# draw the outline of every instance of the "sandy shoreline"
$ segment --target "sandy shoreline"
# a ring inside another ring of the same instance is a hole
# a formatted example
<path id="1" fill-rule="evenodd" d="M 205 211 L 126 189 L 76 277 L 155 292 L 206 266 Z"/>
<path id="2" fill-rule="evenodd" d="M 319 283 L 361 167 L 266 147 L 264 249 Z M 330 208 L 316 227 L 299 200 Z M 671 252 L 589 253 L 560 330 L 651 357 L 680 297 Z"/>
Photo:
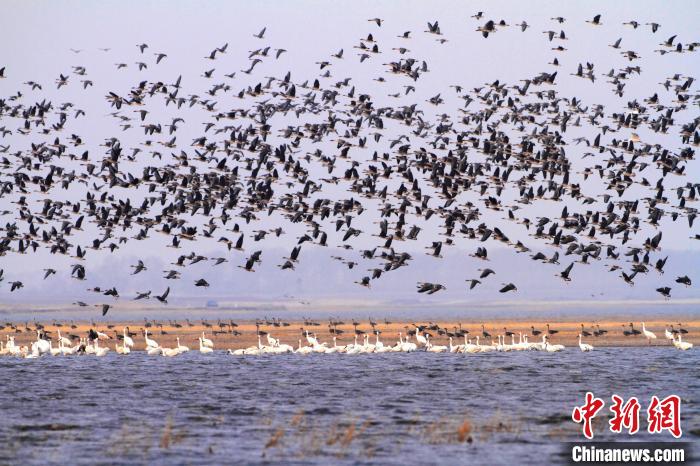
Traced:
<path id="1" fill-rule="evenodd" d="M 469 331 L 468 339 L 480 336 L 481 343 L 485 343 L 481 325 L 495 340 L 497 335 L 504 335 L 506 331 L 515 333 L 516 342 L 520 333 L 527 334 L 530 342 L 541 341 L 542 334 L 547 332 L 547 322 L 557 333 L 550 335 L 550 343 L 576 347 L 578 335 L 581 331 L 581 322 L 567 321 L 510 320 L 492 320 L 487 322 L 463 321 L 410 322 L 406 321 L 388 322 L 377 320 L 375 328 L 380 332 L 380 339 L 384 344 L 393 345 L 398 341 L 399 334 L 415 329 L 414 324 L 430 326 L 429 332 L 435 344 L 447 344 L 449 337 L 444 332 L 453 332 L 461 328 Z M 235 327 L 228 320 L 188 321 L 182 320 L 150 321 L 149 336 L 164 347 L 175 347 L 178 336 L 181 344 L 194 349 L 198 348 L 198 338 L 203 331 L 214 343 L 217 350 L 236 349 L 257 345 L 256 321 L 234 321 Z M 110 336 L 102 345 L 113 348 L 124 328 L 128 327 L 135 342 L 134 350 L 143 350 L 145 346 L 143 334 L 146 322 L 142 320 L 93 325 L 89 322 L 41 322 L 55 342 L 58 337 L 58 330 L 65 337 L 84 337 L 89 329 L 93 328 Z M 642 335 L 625 336 L 623 330 L 629 331 L 629 320 L 602 320 L 594 323 L 584 322 L 584 329 L 592 335 L 584 337 L 584 341 L 596 346 L 647 346 L 650 342 Z M 329 321 L 316 320 L 317 326 L 292 319 L 275 325 L 262 322 L 258 329 L 269 333 L 283 343 L 297 347 L 301 338 L 303 346 L 307 344 L 301 329 L 315 333 L 320 341 L 332 344 L 332 335 L 329 330 Z M 14 322 L 16 330 L 3 321 L 0 338 L 5 343 L 7 335 L 14 336 L 17 345 L 26 345 L 37 339 L 34 323 Z M 657 338 L 650 345 L 673 346 L 664 336 L 664 329 L 671 325 L 678 329 L 678 321 L 645 321 L 646 328 L 656 334 Z M 355 330 L 352 320 L 343 319 L 341 324 L 334 326 L 341 332 L 337 339 L 339 346 L 354 342 Z M 683 340 L 696 344 L 700 344 L 700 320 L 683 321 Z M 371 344 L 376 340 L 368 320 L 362 320 L 356 328 L 371 335 Z M 593 333 L 598 329 L 607 330 L 606 334 L 597 336 Z M 642 331 L 641 322 L 634 322 L 634 329 Z M 454 344 L 464 343 L 463 338 L 455 338 Z M 533 336 L 532 327 L 543 333 Z M 268 340 L 263 336 L 262 342 L 265 346 Z M 435 324 L 442 330 L 435 331 Z M 505 343 L 512 342 L 509 336 Z"/>

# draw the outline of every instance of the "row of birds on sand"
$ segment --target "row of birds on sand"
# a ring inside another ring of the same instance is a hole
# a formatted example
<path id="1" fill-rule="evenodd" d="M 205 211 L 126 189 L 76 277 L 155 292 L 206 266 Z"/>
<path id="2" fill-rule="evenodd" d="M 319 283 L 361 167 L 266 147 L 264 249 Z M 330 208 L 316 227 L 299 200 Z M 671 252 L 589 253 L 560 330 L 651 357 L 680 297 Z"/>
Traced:
<path id="1" fill-rule="evenodd" d="M 100 342 L 113 338 L 104 333 L 91 329 L 86 337 L 79 337 L 76 342 L 72 339 L 62 335 L 58 329 L 57 345 L 54 347 L 53 339 L 47 339 L 41 330 L 37 330 L 37 339 L 28 346 L 20 346 L 15 343 L 15 336 L 7 335 L 6 342 L 0 342 L 0 355 L 16 356 L 33 359 L 46 355 L 56 356 L 85 355 L 106 356 L 112 349 L 108 346 L 100 346 Z M 160 355 L 172 357 L 190 351 L 190 348 L 181 344 L 180 337 L 176 337 L 177 345 L 173 348 L 163 347 L 150 337 L 147 329 L 144 329 L 144 336 L 145 351 L 150 355 Z M 129 355 L 136 343 L 126 327 L 120 337 L 114 344 L 114 350 L 116 354 Z M 203 354 L 213 353 L 214 342 L 202 332 L 202 336 L 197 338 L 199 346 L 198 351 Z"/>
<path id="2" fill-rule="evenodd" d="M 437 327 L 438 335 L 447 335 L 448 345 L 438 345 L 434 343 L 428 326 L 417 326 L 412 331 L 398 332 L 398 340 L 393 344 L 386 344 L 380 340 L 381 331 L 373 329 L 372 334 L 355 329 L 353 343 L 338 346 L 339 329 L 331 330 L 332 344 L 321 342 L 316 334 L 302 328 L 301 332 L 308 345 L 303 345 L 300 337 L 297 347 L 283 343 L 269 332 L 257 329 L 257 345 L 234 350 L 228 348 L 227 353 L 233 355 L 336 353 L 356 354 L 361 353 L 410 352 L 420 349 L 427 352 L 474 353 L 500 351 L 539 350 L 549 352 L 558 352 L 565 349 L 564 345 L 551 343 L 549 338 L 559 332 L 548 327 L 546 332 L 536 330 L 532 327 L 533 337 L 541 336 L 541 342 L 530 342 L 528 334 L 516 333 L 507 331 L 504 327 L 504 334 L 498 334 L 496 342 L 483 326 L 481 334 L 469 339 L 469 331 L 455 327 L 453 333 Z M 18 356 L 28 358 L 36 358 L 46 354 L 57 356 L 62 355 L 91 354 L 104 357 L 110 350 L 109 346 L 100 346 L 100 341 L 111 340 L 112 336 L 93 329 L 89 329 L 87 337 L 78 337 L 78 343 L 74 344 L 75 340 L 62 335 L 59 328 L 57 338 L 57 346 L 53 347 L 53 339 L 47 337 L 45 331 L 36 330 L 37 338 L 30 346 L 17 346 L 14 335 L 6 335 L 7 342 L 0 342 L 0 355 Z M 146 354 L 173 357 L 190 351 L 189 347 L 182 345 L 179 336 L 176 337 L 176 347 L 170 348 L 161 346 L 146 329 L 142 329 Z M 134 334 L 125 326 L 122 333 L 115 332 L 114 352 L 123 355 L 130 354 L 135 345 Z M 663 334 L 677 349 L 686 350 L 693 348 L 693 344 L 682 340 L 682 335 L 688 331 L 666 327 Z M 581 331 L 578 335 L 578 345 L 581 351 L 588 352 L 594 349 L 593 345 L 583 342 L 583 336 L 599 336 L 608 332 L 599 328 L 592 333 L 585 330 L 581 323 Z M 199 352 L 205 354 L 214 353 L 214 342 L 203 332 L 197 338 Z M 642 321 L 642 331 L 635 329 L 633 323 L 623 333 L 627 335 L 641 335 L 650 341 L 658 339 L 656 334 L 646 328 Z M 489 344 L 481 344 L 480 337 L 491 340 Z M 266 346 L 262 341 L 263 335 L 267 342 Z M 457 343 L 461 336 L 463 343 Z M 415 343 L 410 340 L 413 335 Z"/>
<path id="3" fill-rule="evenodd" d="M 164 270 L 141 258 L 123 272 L 138 300 L 154 299 L 166 305 L 175 283 L 182 293 L 205 292 L 211 286 L 204 265 L 253 273 L 270 257 L 284 273 L 294 273 L 308 250 L 325 251 L 358 276 L 343 282 L 348 286 L 381 287 L 383 276 L 410 266 L 421 249 L 437 262 L 451 249 L 474 252 L 459 282 L 465 293 L 486 292 L 484 284 L 498 276 L 502 283 L 490 289 L 503 293 L 521 292 L 506 270 L 477 266 L 489 262 L 491 245 L 531 257 L 533 265 L 551 270 L 565 284 L 573 281 L 580 267 L 604 267 L 629 285 L 650 272 L 659 274 L 654 290 L 669 299 L 674 285 L 691 286 L 692 278 L 682 272 L 669 279 L 663 273 L 669 257 L 661 248 L 667 228 L 692 233 L 700 184 L 688 178 L 700 140 L 695 77 L 673 72 L 635 96 L 629 83 L 665 67 L 641 68 L 649 50 L 621 50 L 621 39 L 607 48 L 592 31 L 581 38 L 550 30 L 535 45 L 556 56 L 534 75 L 509 68 L 507 77 L 472 86 L 456 82 L 449 89 L 427 88 L 424 76 L 432 72 L 431 57 L 415 54 L 419 42 L 446 42 L 450 33 L 431 20 L 424 34 L 386 32 L 392 21 L 370 18 L 371 31 L 358 39 L 359 63 L 340 77 L 332 75 L 347 56 L 342 49 L 317 61 L 318 70 L 300 79 L 278 65 L 284 48 L 270 43 L 246 52 L 226 43 L 212 48 L 179 75 L 166 76 L 160 71 L 174 51 L 156 51 L 152 64 L 143 60 L 149 44 L 141 43 L 129 55 L 116 58 L 118 71 L 104 87 L 91 76 L 91 62 L 76 63 L 59 75 L 49 98 L 43 91 L 42 74 L 21 84 L 18 70 L 0 66 L 0 92 L 13 82 L 12 93 L 0 95 L 0 256 L 21 257 L 23 266 L 0 269 L 3 292 L 23 293 L 19 269 L 36 267 L 37 282 L 66 278 L 89 282 L 98 309 L 107 315 L 121 297 L 111 277 L 94 272 L 95 263 L 114 263 L 109 254 L 125 255 L 146 249 L 171 260 Z M 660 44 L 661 61 L 673 56 L 681 60 L 697 51 L 697 43 L 674 34 Z M 210 67 L 236 52 L 250 64 L 242 77 Z M 417 276 L 416 292 L 432 296 L 448 286 L 428 277 L 431 266 Z M 576 92 L 583 86 L 610 86 L 612 92 L 604 102 L 589 102 Z M 487 39 L 509 25 L 480 11 L 474 19 L 487 21 L 477 29 Z M 98 88 L 111 110 L 106 125 L 84 105 L 94 100 Z M 563 40 L 588 42 L 587 57 L 568 57 Z M 620 26 L 597 15 L 585 21 L 593 30 Z M 560 90 L 564 65 L 581 84 Z M 646 34 L 639 19 L 624 23 L 630 34 Z M 94 131 L 80 133 L 76 120 L 95 119 Z M 597 69 L 595 59 L 606 60 L 611 52 L 614 65 L 608 72 Z M 371 91 L 360 84 L 365 75 L 378 73 Z M 585 20 L 556 17 L 545 26 L 568 24 Z M 271 251 L 284 244 L 290 253 L 273 259 Z M 473 39 L 488 53 L 490 41 L 474 35 Z M 428 99 L 416 99 L 417 90 L 436 93 Z M 62 265 L 31 258 L 38 252 Z M 264 28 L 252 40 L 267 41 Z M 88 307 L 82 292 L 75 304 Z M 240 272 L 236 282 L 245 283 L 249 276 Z M 146 289 L 145 282 L 157 283 L 158 290 Z M 194 138 L 179 136 L 184 126 Z M 651 35 L 662 26 L 651 21 Z M 528 35 L 530 23 L 517 25 Z M 555 213 L 543 216 L 540 205 Z M 68 91 L 79 100 L 67 101 Z"/>

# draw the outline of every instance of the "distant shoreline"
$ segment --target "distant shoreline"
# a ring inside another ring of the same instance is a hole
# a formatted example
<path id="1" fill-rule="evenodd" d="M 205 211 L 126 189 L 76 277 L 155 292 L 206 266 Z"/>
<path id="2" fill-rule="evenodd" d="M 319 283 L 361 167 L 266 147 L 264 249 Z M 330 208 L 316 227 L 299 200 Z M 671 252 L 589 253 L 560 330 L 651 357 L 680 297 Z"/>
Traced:
<path id="1" fill-rule="evenodd" d="M 501 320 L 512 321 L 545 320 L 576 321 L 585 318 L 591 320 L 612 319 L 629 320 L 692 320 L 700 317 L 700 300 L 693 299 L 660 301 L 628 300 L 601 301 L 593 299 L 589 301 L 535 301 L 513 302 L 471 303 L 464 302 L 444 303 L 412 302 L 408 303 L 365 301 L 314 300 L 304 303 L 277 301 L 240 301 L 235 303 L 225 300 L 212 300 L 215 304 L 207 307 L 204 303 L 180 305 L 137 302 L 122 299 L 112 302 L 108 299 L 102 302 L 114 305 L 106 317 L 101 316 L 99 304 L 89 302 L 88 306 L 44 304 L 0 304 L 0 321 L 41 320 L 52 319 L 112 322 L 147 318 L 172 319 L 230 318 L 248 320 L 266 317 L 277 317 L 291 319 L 311 317 L 323 320 L 333 316 L 361 319 L 371 317 L 381 319 L 388 317 L 395 319 L 416 320 L 436 319 L 449 320 Z"/>

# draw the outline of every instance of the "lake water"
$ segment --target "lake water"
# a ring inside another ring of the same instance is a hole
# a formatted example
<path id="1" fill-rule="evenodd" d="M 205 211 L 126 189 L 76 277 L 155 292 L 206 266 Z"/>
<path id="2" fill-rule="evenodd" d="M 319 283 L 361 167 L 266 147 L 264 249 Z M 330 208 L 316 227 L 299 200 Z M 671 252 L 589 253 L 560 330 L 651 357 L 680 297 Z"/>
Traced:
<path id="1" fill-rule="evenodd" d="M 34 361 L 0 357 L 0 446 L 0 464 L 248 464 L 280 462 L 287 464 L 441 464 L 523 464 L 561 462 L 562 442 L 583 440 L 579 426 L 570 420 L 572 407 L 582 404 L 586 390 L 607 401 L 595 424 L 596 440 L 672 440 L 671 434 L 611 434 L 607 428 L 609 398 L 614 392 L 625 398 L 636 395 L 642 404 L 641 431 L 646 429 L 646 408 L 651 396 L 681 395 L 683 440 L 697 442 L 700 437 L 700 355 L 697 349 L 684 352 L 666 348 L 602 348 L 588 354 L 569 347 L 562 353 L 516 352 L 469 355 L 418 353 L 351 355 L 335 354 L 234 357 L 221 352 L 206 356 L 193 352 L 174 358 L 152 357 L 140 352 L 124 357 L 112 353 L 105 357 L 44 357 Z"/>

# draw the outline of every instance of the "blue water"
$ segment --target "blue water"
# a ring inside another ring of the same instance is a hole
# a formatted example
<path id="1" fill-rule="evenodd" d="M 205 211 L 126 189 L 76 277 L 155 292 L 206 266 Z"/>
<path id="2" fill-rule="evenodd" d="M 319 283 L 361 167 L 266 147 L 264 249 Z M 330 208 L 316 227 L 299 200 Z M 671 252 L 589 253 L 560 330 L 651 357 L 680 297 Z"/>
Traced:
<path id="1" fill-rule="evenodd" d="M 602 348 L 588 354 L 569 348 L 562 353 L 518 352 L 468 355 L 417 353 L 353 355 L 332 354 L 232 357 L 220 351 L 207 357 L 193 351 L 175 358 L 152 357 L 140 352 L 129 355 L 45 357 L 34 361 L 0 357 L 0 413 L 0 464 L 265 464 L 274 462 L 288 464 L 463 464 L 523 464 L 561 462 L 562 442 L 582 440 L 580 426 L 570 421 L 571 408 L 582 403 L 587 390 L 608 403 L 595 422 L 596 440 L 631 440 L 627 435 L 609 433 L 607 423 L 611 393 L 638 397 L 642 403 L 641 430 L 646 430 L 645 410 L 650 396 L 681 395 L 683 440 L 697 442 L 700 435 L 700 353 L 695 349 L 685 352 L 664 348 Z M 654 435 L 639 433 L 632 440 L 673 440 L 669 433 Z"/>

